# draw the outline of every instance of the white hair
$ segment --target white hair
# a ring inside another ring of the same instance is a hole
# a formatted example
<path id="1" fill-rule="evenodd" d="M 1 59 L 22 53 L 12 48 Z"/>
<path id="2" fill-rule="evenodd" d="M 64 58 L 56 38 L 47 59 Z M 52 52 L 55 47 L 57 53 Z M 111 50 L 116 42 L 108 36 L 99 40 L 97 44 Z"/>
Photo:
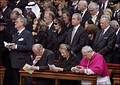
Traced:
<path id="1" fill-rule="evenodd" d="M 88 8 L 99 9 L 99 5 L 97 3 L 93 2 L 91 2 L 88 6 Z"/>
<path id="2" fill-rule="evenodd" d="M 109 22 L 115 25 L 119 28 L 119 23 L 115 20 L 111 20 L 113 21 Z"/>
<path id="3" fill-rule="evenodd" d="M 100 17 L 105 19 L 107 23 L 110 23 L 111 19 L 110 20 L 110 16 L 106 15 L 103 15 Z"/>
<path id="4" fill-rule="evenodd" d="M 82 17 L 80 13 L 75 13 L 72 15 L 76 15 L 78 20 L 82 21 Z"/>
<path id="5" fill-rule="evenodd" d="M 87 52 L 92 52 L 94 50 L 89 46 L 84 46 L 82 49 L 82 51 Z"/>
<path id="6" fill-rule="evenodd" d="M 88 5 L 87 1 L 79 1 L 79 3 L 82 3 L 87 9 Z"/>
<path id="7" fill-rule="evenodd" d="M 21 16 L 22 14 L 22 10 L 18 8 L 14 8 L 13 11 L 17 11 Z"/>

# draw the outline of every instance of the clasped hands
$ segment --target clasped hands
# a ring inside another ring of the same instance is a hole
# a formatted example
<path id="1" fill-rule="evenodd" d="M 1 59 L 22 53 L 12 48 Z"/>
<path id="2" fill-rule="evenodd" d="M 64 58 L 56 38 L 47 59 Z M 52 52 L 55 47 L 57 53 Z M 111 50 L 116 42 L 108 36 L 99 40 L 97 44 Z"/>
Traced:
<path id="1" fill-rule="evenodd" d="M 74 66 L 76 67 L 72 67 L 71 70 L 72 72 L 79 73 L 85 73 L 85 71 L 84 67 L 80 66 Z"/>

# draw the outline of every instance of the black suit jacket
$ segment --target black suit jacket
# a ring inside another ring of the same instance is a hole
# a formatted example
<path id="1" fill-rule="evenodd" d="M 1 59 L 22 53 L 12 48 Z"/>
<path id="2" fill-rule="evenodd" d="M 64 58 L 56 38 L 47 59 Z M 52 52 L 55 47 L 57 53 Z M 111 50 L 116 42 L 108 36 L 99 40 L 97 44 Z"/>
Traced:
<path id="1" fill-rule="evenodd" d="M 36 64 L 36 66 L 39 66 L 39 71 L 43 71 L 44 70 L 49 69 L 48 63 L 49 64 L 53 64 L 53 60 L 55 59 L 55 56 L 53 52 L 47 49 L 46 50 L 45 48 L 44 53 L 42 57 Z"/>
<path id="2" fill-rule="evenodd" d="M 70 71 L 71 69 L 71 67 L 73 67 L 77 65 L 79 61 L 78 61 L 77 57 L 72 54 L 71 53 L 67 61 L 66 58 L 63 58 L 62 55 L 58 61 L 58 63 L 55 63 L 55 66 L 63 68 L 63 71 Z"/>
<path id="3" fill-rule="evenodd" d="M 21 69 L 26 63 L 30 63 L 31 62 L 32 64 L 31 60 L 31 56 L 32 46 L 34 42 L 33 36 L 32 36 L 31 32 L 27 31 L 29 30 L 24 29 L 21 34 L 17 36 L 17 34 L 15 34 L 13 38 L 12 43 L 15 43 L 17 45 L 17 49 L 11 50 L 10 54 L 12 63 L 12 67 L 15 68 Z"/>
<path id="4" fill-rule="evenodd" d="M 10 13 L 13 11 L 11 9 L 7 7 L 3 13 L 3 18 L 6 19 L 10 19 Z"/>
<path id="5" fill-rule="evenodd" d="M 112 57 L 111 58 L 113 51 L 113 47 L 114 49 L 116 39 L 116 35 L 113 29 L 111 28 L 109 28 L 105 33 L 99 41 L 99 36 L 101 32 L 101 30 L 99 30 L 95 38 L 93 46 L 93 49 L 97 52 L 103 55 L 106 61 L 106 62 L 110 62 Z"/>
<path id="6" fill-rule="evenodd" d="M 60 55 L 59 49 L 60 45 L 60 44 L 64 43 L 66 38 L 67 32 L 66 32 L 62 30 L 59 34 L 56 32 L 58 31 L 54 32 L 53 37 L 51 43 L 52 41 L 52 51 L 55 53 L 56 57 L 57 60 Z"/>
<path id="7" fill-rule="evenodd" d="M 79 61 L 80 60 L 82 59 L 81 52 L 82 47 L 86 45 L 87 38 L 88 34 L 86 30 L 80 25 L 75 34 L 73 40 L 72 44 L 71 45 L 71 40 L 72 32 L 73 28 L 71 28 L 68 32 L 65 43 L 69 45 L 70 45 L 71 49 L 76 55 Z"/>
<path id="8" fill-rule="evenodd" d="M 52 26 L 48 29 L 47 27 L 46 31 L 48 35 L 47 40 L 47 49 L 50 49 L 50 51 L 52 47 L 52 43 L 51 43 L 53 36 L 53 34 L 55 30 L 54 24 L 52 24 Z"/>
<path id="9" fill-rule="evenodd" d="M 5 47 L 4 46 L 4 41 L 8 43 L 11 43 L 12 41 L 12 35 L 8 32 L 7 31 L 5 28 L 4 30 L 0 31 L 0 65 L 4 65 L 6 68 L 11 65 L 10 60 L 10 55 L 9 57 L 10 53 L 9 50 Z"/>
<path id="10" fill-rule="evenodd" d="M 81 24 L 84 28 L 85 24 L 85 23 L 91 16 L 90 12 L 87 10 L 84 15 L 82 19 Z"/>

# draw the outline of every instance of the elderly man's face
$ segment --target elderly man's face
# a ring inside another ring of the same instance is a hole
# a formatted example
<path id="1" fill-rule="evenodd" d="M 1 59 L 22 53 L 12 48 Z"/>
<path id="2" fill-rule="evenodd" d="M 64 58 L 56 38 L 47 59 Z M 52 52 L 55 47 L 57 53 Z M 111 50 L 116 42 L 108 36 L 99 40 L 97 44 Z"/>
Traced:
<path id="1" fill-rule="evenodd" d="M 89 7 L 89 11 L 92 16 L 93 16 L 97 13 L 98 9 L 90 8 Z"/>
<path id="2" fill-rule="evenodd" d="M 18 30 L 22 28 L 23 27 L 23 23 L 21 21 L 19 17 L 17 20 L 16 18 L 15 24 L 15 28 Z"/>
<path id="3" fill-rule="evenodd" d="M 106 20 L 105 18 L 101 18 L 100 21 L 100 25 L 102 29 L 104 29 L 108 27 L 109 25 Z"/>
<path id="4" fill-rule="evenodd" d="M 92 56 L 91 57 L 91 52 L 87 52 L 83 51 L 82 52 L 83 57 L 89 60 Z"/>
<path id="5" fill-rule="evenodd" d="M 84 4 L 79 2 L 78 5 L 78 10 L 83 11 L 84 11 L 85 7 Z"/>

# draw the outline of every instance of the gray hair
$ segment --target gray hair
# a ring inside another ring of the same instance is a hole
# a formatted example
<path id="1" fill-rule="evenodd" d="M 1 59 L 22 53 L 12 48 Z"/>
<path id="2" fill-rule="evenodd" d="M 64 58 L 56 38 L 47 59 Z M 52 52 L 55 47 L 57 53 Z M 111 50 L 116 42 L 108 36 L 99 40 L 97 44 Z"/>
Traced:
<path id="1" fill-rule="evenodd" d="M 82 17 L 80 13 L 75 13 L 72 15 L 76 15 L 78 20 L 82 21 Z"/>
<path id="2" fill-rule="evenodd" d="M 17 11 L 21 16 L 22 14 L 22 10 L 18 8 L 15 8 L 11 11 Z"/>
<path id="3" fill-rule="evenodd" d="M 93 2 L 91 2 L 88 6 L 88 8 L 99 9 L 99 5 L 97 3 Z"/>
<path id="4" fill-rule="evenodd" d="M 107 23 L 110 23 L 111 19 L 110 20 L 110 16 L 106 15 L 103 15 L 100 17 L 105 19 Z"/>
<path id="5" fill-rule="evenodd" d="M 39 50 L 39 51 L 43 49 L 43 46 L 40 44 L 34 44 L 33 46 L 33 50 L 34 48 L 38 50 Z"/>
<path id="6" fill-rule="evenodd" d="M 79 1 L 79 3 L 82 3 L 87 9 L 88 5 L 87 1 Z"/>
<path id="7" fill-rule="evenodd" d="M 20 22 L 23 23 L 24 26 L 28 25 L 27 24 L 27 19 L 22 15 L 20 15 L 20 17 L 19 15 L 17 19 L 20 19 Z"/>
<path id="8" fill-rule="evenodd" d="M 109 22 L 115 25 L 119 28 L 119 23 L 115 20 L 111 20 L 113 21 Z"/>
<path id="9" fill-rule="evenodd" d="M 93 49 L 89 46 L 84 46 L 82 49 L 82 51 L 87 52 L 93 52 Z"/>

